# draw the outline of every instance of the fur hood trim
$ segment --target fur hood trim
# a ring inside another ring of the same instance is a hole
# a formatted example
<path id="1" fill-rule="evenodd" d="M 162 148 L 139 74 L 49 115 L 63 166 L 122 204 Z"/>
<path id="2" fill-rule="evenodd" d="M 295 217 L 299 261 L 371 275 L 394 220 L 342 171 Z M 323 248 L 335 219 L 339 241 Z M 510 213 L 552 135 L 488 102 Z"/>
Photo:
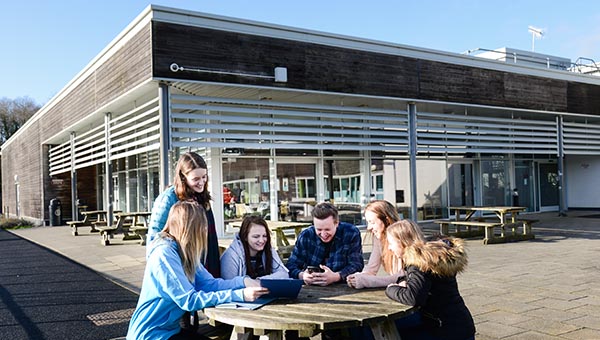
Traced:
<path id="1" fill-rule="evenodd" d="M 448 237 L 440 240 L 432 241 L 417 245 L 412 245 L 406 248 L 403 255 L 403 262 L 405 267 L 411 266 L 416 266 L 421 272 L 428 272 L 440 276 L 449 277 L 454 276 L 466 269 L 468 260 L 467 257 L 465 241 L 461 239 L 452 237 Z"/>

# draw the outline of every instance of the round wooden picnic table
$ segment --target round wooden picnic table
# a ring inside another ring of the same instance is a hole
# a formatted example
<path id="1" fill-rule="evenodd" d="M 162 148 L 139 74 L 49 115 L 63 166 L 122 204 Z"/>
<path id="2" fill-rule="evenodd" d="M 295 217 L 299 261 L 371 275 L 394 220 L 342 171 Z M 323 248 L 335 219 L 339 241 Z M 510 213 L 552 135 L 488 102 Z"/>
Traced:
<path id="1" fill-rule="evenodd" d="M 223 323 L 235 326 L 231 338 L 243 338 L 246 333 L 257 335 L 269 335 L 269 339 L 283 339 L 284 331 L 297 331 L 300 337 L 311 337 L 323 331 L 362 326 L 369 326 L 373 332 L 375 339 L 400 339 L 393 320 L 401 318 L 413 313 L 415 307 L 403 305 L 388 298 L 385 294 L 385 288 L 357 290 L 349 287 L 345 284 L 336 284 L 325 287 L 304 285 L 297 299 L 289 300 L 276 300 L 254 310 L 241 309 L 205 308 L 204 312 L 211 324 Z"/>

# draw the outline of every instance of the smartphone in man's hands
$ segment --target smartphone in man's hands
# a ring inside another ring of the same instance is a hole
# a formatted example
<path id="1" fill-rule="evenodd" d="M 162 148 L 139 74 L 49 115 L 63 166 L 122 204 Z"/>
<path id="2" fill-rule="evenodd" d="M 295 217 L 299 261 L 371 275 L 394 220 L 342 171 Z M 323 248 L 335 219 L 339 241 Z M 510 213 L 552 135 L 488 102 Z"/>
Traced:
<path id="1" fill-rule="evenodd" d="M 307 266 L 306 271 L 308 274 L 317 273 L 323 273 L 324 271 L 323 269 L 318 266 Z"/>

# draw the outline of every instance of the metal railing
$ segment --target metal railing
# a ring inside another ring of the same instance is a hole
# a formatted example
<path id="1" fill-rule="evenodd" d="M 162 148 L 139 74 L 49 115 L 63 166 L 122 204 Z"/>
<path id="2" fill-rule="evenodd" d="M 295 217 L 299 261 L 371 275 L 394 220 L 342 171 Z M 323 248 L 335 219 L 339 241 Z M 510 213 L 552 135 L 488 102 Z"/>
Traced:
<path id="1" fill-rule="evenodd" d="M 521 63 L 542 67 L 549 69 L 556 69 L 571 72 L 585 74 L 600 75 L 600 65 L 591 58 L 579 57 L 575 62 L 571 62 L 567 65 L 559 60 L 554 60 L 549 57 L 538 57 L 528 54 L 520 54 L 516 52 L 501 51 L 481 48 L 476 48 L 474 49 L 466 51 L 460 54 L 478 56 L 478 52 L 490 54 L 497 54 L 497 58 L 489 58 L 489 59 L 506 62 Z"/>

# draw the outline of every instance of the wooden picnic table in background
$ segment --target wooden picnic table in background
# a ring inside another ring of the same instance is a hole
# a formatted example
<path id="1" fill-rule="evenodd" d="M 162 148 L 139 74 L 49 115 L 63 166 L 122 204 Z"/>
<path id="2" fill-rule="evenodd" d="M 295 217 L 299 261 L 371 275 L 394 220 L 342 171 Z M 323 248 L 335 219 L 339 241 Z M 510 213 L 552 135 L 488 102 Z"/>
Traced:
<path id="1" fill-rule="evenodd" d="M 527 207 L 509 206 L 454 206 L 447 208 L 455 211 L 455 218 L 458 222 L 460 220 L 461 212 L 464 211 L 466 215 L 465 216 L 464 221 L 469 221 L 472 216 L 477 212 L 493 212 L 499 219 L 501 224 L 506 223 L 506 217 L 509 216 L 511 217 L 511 222 L 514 223 L 519 213 L 525 211 Z"/>
<path id="2" fill-rule="evenodd" d="M 116 218 L 115 225 L 100 227 L 99 229 L 101 233 L 102 240 L 102 244 L 106 245 L 110 245 L 110 238 L 113 238 L 113 234 L 123 234 L 123 240 L 139 239 L 141 240 L 140 245 L 146 245 L 146 236 L 148 228 L 149 220 L 151 213 L 143 211 L 137 212 L 123 212 L 119 211 L 114 214 Z M 129 232 L 132 231 L 133 235 Z"/>
<path id="3" fill-rule="evenodd" d="M 70 221 L 66 223 L 72 228 L 72 234 L 76 237 L 78 234 L 78 228 L 81 227 L 87 226 L 91 227 L 91 232 L 99 232 L 98 227 L 107 225 L 107 210 L 86 210 L 79 213 L 84 217 L 82 221 Z"/>
<path id="4" fill-rule="evenodd" d="M 519 214 L 527 209 L 526 207 L 514 206 L 452 206 L 447 208 L 454 211 L 454 220 L 450 219 L 444 220 L 435 220 L 434 222 L 440 224 L 440 234 L 449 234 L 449 226 L 452 225 L 456 227 L 454 234 L 459 237 L 467 237 L 481 235 L 485 235 L 483 244 L 498 243 L 509 241 L 526 240 L 534 238 L 531 228 L 531 224 L 536 221 L 525 219 L 519 219 Z M 494 213 L 496 218 L 491 220 L 487 219 L 482 215 L 485 213 Z M 496 236 L 493 229 L 500 228 L 500 235 Z M 517 229 L 522 226 L 522 233 L 518 234 Z M 475 219 L 474 217 L 477 212 L 482 214 Z M 505 232 L 509 229 L 513 232 L 509 235 Z M 463 226 L 467 228 L 466 232 L 461 230 Z M 476 226 L 477 230 L 471 228 Z M 464 211 L 464 218 L 461 217 Z"/>
<path id="5" fill-rule="evenodd" d="M 312 225 L 311 223 L 303 222 L 274 221 L 267 220 L 267 224 L 273 235 L 274 244 L 273 245 L 276 249 L 281 257 L 285 259 L 291 255 L 293 249 L 293 245 L 291 244 L 285 231 L 289 230 L 293 230 L 296 240 L 303 229 Z M 242 220 L 230 222 L 230 226 L 240 229 L 242 222 Z"/>
<path id="6" fill-rule="evenodd" d="M 385 288 L 356 290 L 344 284 L 334 284 L 326 287 L 314 286 L 303 286 L 298 298 L 293 300 L 285 299 L 273 301 L 255 310 L 229 309 L 212 307 L 203 309 L 211 325 L 222 323 L 233 325 L 234 329 L 231 339 L 242 339 L 246 334 L 263 335 L 268 335 L 270 339 L 283 339 L 285 331 L 297 331 L 299 337 L 311 337 L 327 330 L 345 329 L 350 327 L 367 326 L 371 328 L 375 339 L 400 339 L 394 320 L 410 315 L 415 309 L 411 306 L 403 305 L 388 298 L 385 294 Z"/>

